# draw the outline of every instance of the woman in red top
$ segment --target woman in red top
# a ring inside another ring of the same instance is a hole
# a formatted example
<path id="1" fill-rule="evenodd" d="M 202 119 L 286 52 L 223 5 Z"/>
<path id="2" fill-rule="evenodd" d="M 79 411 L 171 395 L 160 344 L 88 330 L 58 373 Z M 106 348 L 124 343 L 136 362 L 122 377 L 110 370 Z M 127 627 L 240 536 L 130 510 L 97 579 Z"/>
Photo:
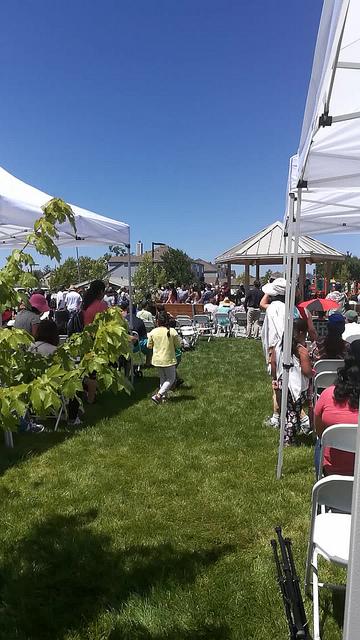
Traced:
<path id="1" fill-rule="evenodd" d="M 315 426 L 317 434 L 320 438 L 325 429 L 329 426 L 342 423 L 349 424 L 358 424 L 359 410 L 360 380 L 360 339 L 350 343 L 349 349 L 344 359 L 344 367 L 339 369 L 336 383 L 322 392 L 315 406 Z M 327 447 L 324 452 L 324 469 L 325 475 L 333 474 L 348 475 L 353 475 L 354 469 L 354 454 Z"/>
<path id="2" fill-rule="evenodd" d="M 97 313 L 105 312 L 108 308 L 106 303 L 103 299 L 105 292 L 105 285 L 103 281 L 99 280 L 94 280 L 90 285 L 89 289 L 85 293 L 83 299 L 82 309 L 83 315 L 83 320 L 84 326 L 88 325 L 92 323 Z"/>

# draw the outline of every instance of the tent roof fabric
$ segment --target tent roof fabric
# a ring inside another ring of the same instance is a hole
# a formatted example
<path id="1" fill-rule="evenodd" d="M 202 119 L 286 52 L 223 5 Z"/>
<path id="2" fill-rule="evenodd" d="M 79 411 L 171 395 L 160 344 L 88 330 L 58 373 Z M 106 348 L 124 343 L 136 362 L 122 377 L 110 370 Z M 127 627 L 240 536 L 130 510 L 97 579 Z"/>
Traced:
<path id="1" fill-rule="evenodd" d="M 257 262 L 260 264 L 278 264 L 282 263 L 285 249 L 284 244 L 284 226 L 282 222 L 277 221 L 246 240 L 231 248 L 215 259 L 216 263 L 220 263 L 245 264 L 253 262 Z M 333 248 L 307 236 L 301 236 L 299 242 L 299 257 L 310 259 L 315 262 L 319 262 L 327 260 L 332 261 L 340 261 L 345 259 L 344 255 Z"/>
<path id="2" fill-rule="evenodd" d="M 358 188 L 360 181 L 360 105 L 359 96 L 360 74 L 360 0 L 326 0 L 323 6 L 307 99 L 299 148 L 299 162 L 297 179 L 305 180 L 310 188 L 318 187 L 325 188 Z"/>
<path id="3" fill-rule="evenodd" d="M 7 248 L 22 247 L 28 233 L 32 230 L 35 220 L 42 215 L 41 207 L 53 197 L 23 182 L 0 167 L 0 247 Z M 59 237 L 57 241 L 58 246 L 63 247 L 86 245 L 129 244 L 130 238 L 129 225 L 119 221 L 97 214 L 74 205 L 70 205 L 75 215 L 76 235 L 70 224 L 67 222 L 58 226 Z"/>

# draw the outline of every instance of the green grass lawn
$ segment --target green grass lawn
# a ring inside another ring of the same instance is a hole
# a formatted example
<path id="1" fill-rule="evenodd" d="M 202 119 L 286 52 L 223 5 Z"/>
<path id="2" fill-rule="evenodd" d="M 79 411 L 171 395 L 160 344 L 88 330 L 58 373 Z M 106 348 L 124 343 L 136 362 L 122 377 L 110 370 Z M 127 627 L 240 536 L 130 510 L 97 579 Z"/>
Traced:
<path id="1" fill-rule="evenodd" d="M 87 427 L 74 434 L 63 432 L 16 437 L 14 451 L 1 448 L 0 477 L 0 638 L 8 640 L 168 640 L 227 639 L 246 640 L 287 639 L 287 629 L 276 584 L 270 545 L 274 525 L 282 524 L 285 534 L 292 538 L 299 573 L 303 579 L 310 508 L 310 493 L 313 482 L 312 447 L 304 445 L 284 451 L 284 478 L 278 482 L 275 478 L 278 432 L 261 426 L 270 409 L 270 385 L 264 369 L 260 343 L 220 339 L 200 344 L 195 351 L 184 355 L 180 371 L 189 387 L 174 393 L 168 404 L 154 407 L 149 398 L 158 381 L 154 369 L 138 382 L 133 396 L 104 396 L 88 411 Z M 338 640 L 342 635 L 334 618 L 332 600 L 325 601 L 324 640 Z"/>

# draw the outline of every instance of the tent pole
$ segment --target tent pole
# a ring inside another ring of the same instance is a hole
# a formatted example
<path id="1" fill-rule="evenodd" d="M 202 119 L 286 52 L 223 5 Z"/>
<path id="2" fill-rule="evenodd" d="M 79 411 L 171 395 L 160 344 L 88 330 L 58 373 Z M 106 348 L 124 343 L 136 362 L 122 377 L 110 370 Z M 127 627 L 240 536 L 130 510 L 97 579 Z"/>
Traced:
<path id="1" fill-rule="evenodd" d="M 280 479 L 282 470 L 283 458 L 283 446 L 285 427 L 289 377 L 289 370 L 291 362 L 291 351 L 293 328 L 293 310 L 295 302 L 295 296 L 297 273 L 298 251 L 300 228 L 301 196 L 301 189 L 297 189 L 297 202 L 295 224 L 294 230 L 294 202 L 295 198 L 294 194 L 290 194 L 290 213 L 288 243 L 286 278 L 285 313 L 284 334 L 283 357 L 283 372 L 281 402 L 279 445 L 277 471 L 277 479 Z"/>
<path id="2" fill-rule="evenodd" d="M 127 245 L 128 255 L 128 278 L 129 300 L 129 326 L 130 332 L 132 332 L 133 326 L 133 295 L 132 286 L 131 263 L 131 252 L 130 254 L 131 249 L 130 238 L 129 239 L 129 244 Z M 130 376 L 132 385 L 134 381 L 134 374 L 133 361 L 131 357 L 130 362 Z"/>
<path id="3" fill-rule="evenodd" d="M 7 430 L 7 431 L 4 432 L 4 436 L 5 446 L 9 448 L 14 448 L 13 437 L 12 432 Z"/>
<path id="4" fill-rule="evenodd" d="M 76 246 L 76 255 L 77 263 L 78 279 L 79 285 L 81 281 L 80 267 L 79 258 L 79 253 L 78 246 Z"/>
<path id="5" fill-rule="evenodd" d="M 360 623 L 360 609 L 359 605 L 360 591 L 360 556 L 359 552 L 360 536 L 360 434 L 360 412 L 357 435 L 356 453 L 354 471 L 353 496 L 352 501 L 350 546 L 347 576 L 344 623 L 343 640 L 357 640 L 359 635 Z"/>

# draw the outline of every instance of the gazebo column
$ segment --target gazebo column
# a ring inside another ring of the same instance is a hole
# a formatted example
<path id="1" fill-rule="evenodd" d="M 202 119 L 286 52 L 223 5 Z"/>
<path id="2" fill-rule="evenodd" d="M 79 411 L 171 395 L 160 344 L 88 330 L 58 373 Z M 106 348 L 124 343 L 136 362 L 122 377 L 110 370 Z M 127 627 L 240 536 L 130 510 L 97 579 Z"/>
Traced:
<path id="1" fill-rule="evenodd" d="M 244 285 L 246 293 L 248 292 L 250 283 L 250 267 L 248 263 L 246 265 L 245 263 L 245 268 Z"/>
<path id="2" fill-rule="evenodd" d="M 329 283 L 330 279 L 330 275 L 331 271 L 330 269 L 331 263 L 328 261 L 327 260 L 324 264 L 324 286 L 325 296 L 326 296 L 330 289 Z"/>
<path id="3" fill-rule="evenodd" d="M 227 283 L 230 290 L 231 288 L 231 263 L 228 263 L 227 266 Z"/>
<path id="4" fill-rule="evenodd" d="M 256 262 L 256 280 L 260 280 L 260 266 L 259 262 Z"/>
<path id="5" fill-rule="evenodd" d="M 299 261 L 299 288 L 302 302 L 304 299 L 304 293 L 306 274 L 306 259 L 302 258 Z"/>

